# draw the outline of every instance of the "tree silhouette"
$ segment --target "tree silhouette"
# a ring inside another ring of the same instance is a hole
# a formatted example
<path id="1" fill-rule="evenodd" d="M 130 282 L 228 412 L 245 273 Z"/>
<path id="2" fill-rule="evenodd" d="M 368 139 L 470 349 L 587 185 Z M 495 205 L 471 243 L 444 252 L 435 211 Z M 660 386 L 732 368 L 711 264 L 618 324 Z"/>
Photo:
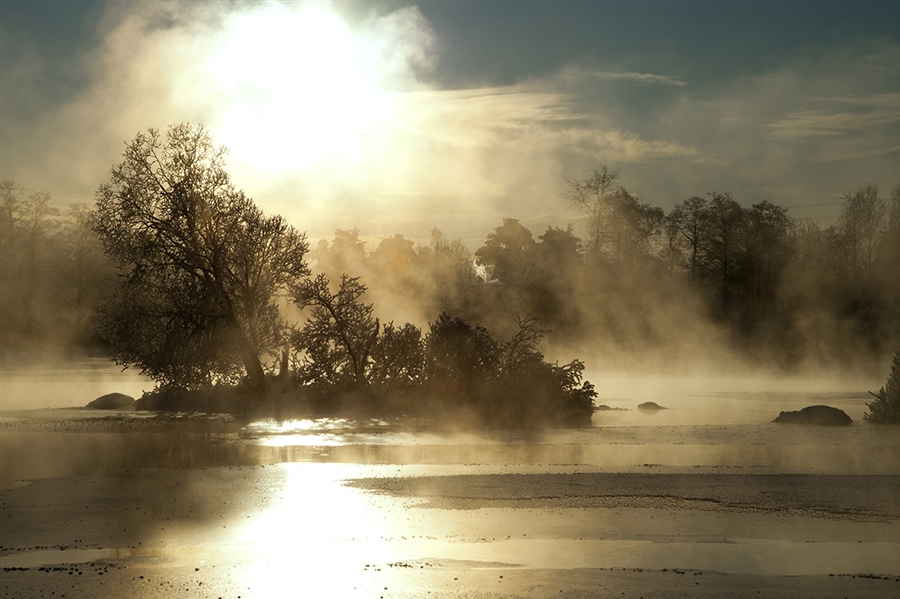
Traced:
<path id="1" fill-rule="evenodd" d="M 853 275 L 858 278 L 870 275 L 872 268 L 876 265 L 878 253 L 887 223 L 888 211 L 887 203 L 879 195 L 878 185 L 866 184 L 853 193 L 846 193 L 843 198 L 844 202 L 842 213 L 839 219 L 838 228 L 846 245 Z"/>
<path id="2" fill-rule="evenodd" d="M 686 248 L 687 259 L 686 266 L 693 281 L 698 278 L 707 229 L 707 221 L 709 217 L 709 209 L 708 202 L 704 197 L 694 196 L 677 204 L 667 217 L 667 221 L 672 225 L 677 233 L 677 238 Z"/>
<path id="3" fill-rule="evenodd" d="M 483 390 L 491 379 L 497 375 L 501 358 L 501 348 L 486 329 L 479 325 L 472 325 L 458 317 L 443 313 L 431 325 L 426 341 L 426 376 L 430 384 L 440 390 L 439 392 L 469 402 L 477 402 Z"/>
<path id="4" fill-rule="evenodd" d="M 587 249 L 590 257 L 615 266 L 632 266 L 648 255 L 651 238 L 659 234 L 665 212 L 660 208 L 651 206 L 615 183 L 621 172 L 602 165 L 598 169 L 594 169 L 591 177 L 581 181 L 570 180 L 568 197 L 572 205 L 581 212 L 587 231 Z"/>
<path id="5" fill-rule="evenodd" d="M 712 193 L 706 223 L 706 249 L 703 256 L 706 275 L 714 282 L 719 292 L 722 310 L 727 312 L 737 292 L 737 280 L 741 263 L 740 258 L 744 236 L 745 213 L 742 207 L 732 197 L 730 193 Z"/>
<path id="6" fill-rule="evenodd" d="M 875 423 L 894 424 L 900 424 L 900 350 L 894 354 L 891 366 L 891 371 L 886 383 L 878 393 L 870 393 L 876 399 L 872 402 L 866 404 L 870 411 L 864 414 L 864 419 Z"/>
<path id="7" fill-rule="evenodd" d="M 776 311 L 775 305 L 782 275 L 790 256 L 791 250 L 790 231 L 792 224 L 785 208 L 777 206 L 767 201 L 763 201 L 752 206 L 746 216 L 746 257 L 747 267 L 744 282 L 748 287 L 748 296 L 750 315 L 755 322 L 765 321 L 773 317 Z"/>
<path id="8" fill-rule="evenodd" d="M 137 366 L 164 387 L 196 388 L 234 379 L 238 363 L 243 366 L 251 388 L 262 393 L 265 383 L 260 354 L 274 352 L 282 342 L 284 325 L 275 300 L 288 283 L 309 274 L 303 258 L 308 249 L 306 238 L 278 216 L 266 217 L 244 193 L 234 188 L 224 167 L 225 148 L 215 148 L 205 128 L 182 124 L 170 127 L 164 140 L 154 128 L 138 135 L 126 147 L 123 162 L 113 167 L 110 179 L 98 189 L 91 227 L 123 275 L 117 290 L 100 308 L 99 325 L 116 363 Z"/>
<path id="9" fill-rule="evenodd" d="M 372 304 L 363 304 L 360 300 L 367 288 L 359 282 L 359 278 L 343 274 L 337 292 L 331 292 L 326 274 L 319 274 L 315 278 L 304 280 L 293 286 L 291 293 L 295 304 L 301 308 L 311 307 L 312 311 L 306 325 L 292 336 L 293 345 L 305 354 L 300 374 L 304 381 L 339 387 L 349 385 L 355 386 L 358 391 L 366 391 L 369 385 L 368 372 L 371 354 L 379 333 L 380 325 L 378 319 L 372 316 Z"/>
<path id="10" fill-rule="evenodd" d="M 493 267 L 493 276 L 506 284 L 520 282 L 525 278 L 529 263 L 530 255 L 535 244 L 531 232 L 520 223 L 518 219 L 504 218 L 503 224 L 487 235 L 485 245 L 475 251 L 476 258 L 480 264 Z"/>
<path id="11" fill-rule="evenodd" d="M 403 392 L 416 387 L 424 382 L 425 356 L 425 345 L 421 329 L 409 323 L 397 328 L 392 322 L 384 326 L 372 350 L 372 362 L 368 377 L 370 382 L 382 397 L 389 393 Z"/>
<path id="12" fill-rule="evenodd" d="M 0 300 L 3 306 L 0 325 L 5 335 L 26 338 L 36 339 L 46 335 L 58 335 L 59 331 L 50 332 L 42 326 L 54 315 L 54 311 L 66 307 L 45 301 L 57 283 L 54 260 L 61 223 L 59 209 L 52 205 L 49 192 L 34 192 L 24 198 L 25 191 L 12 180 L 5 180 L 0 183 Z"/>

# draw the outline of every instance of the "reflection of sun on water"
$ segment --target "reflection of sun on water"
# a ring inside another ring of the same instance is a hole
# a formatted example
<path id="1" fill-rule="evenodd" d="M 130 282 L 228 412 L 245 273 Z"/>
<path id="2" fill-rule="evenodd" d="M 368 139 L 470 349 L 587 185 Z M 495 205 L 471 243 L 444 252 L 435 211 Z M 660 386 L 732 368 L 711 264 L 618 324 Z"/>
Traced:
<path id="1" fill-rule="evenodd" d="M 254 596 L 282 596 L 294 589 L 303 589 L 303 596 L 318 597 L 340 597 L 342 593 L 358 591 L 372 582 L 372 572 L 365 566 L 385 563 L 398 558 L 391 548 L 394 535 L 388 513 L 378 508 L 373 497 L 343 485 L 342 480 L 366 475 L 361 467 L 311 464 L 285 464 L 286 476 L 272 506 L 246 522 L 236 533 L 234 544 L 248 548 L 252 558 L 248 559 L 243 586 L 254 591 Z"/>
<path id="2" fill-rule="evenodd" d="M 214 128 L 240 161 L 249 161 L 258 168 L 273 170 L 302 167 L 332 158 L 345 160 L 360 156 L 367 133 L 381 126 L 392 114 L 389 96 L 378 89 L 378 50 L 353 33 L 339 17 L 325 7 L 306 4 L 296 9 L 273 3 L 262 10 L 236 14 L 225 25 L 218 47 L 212 54 L 209 65 L 214 83 L 222 92 L 221 104 L 225 106 Z"/>

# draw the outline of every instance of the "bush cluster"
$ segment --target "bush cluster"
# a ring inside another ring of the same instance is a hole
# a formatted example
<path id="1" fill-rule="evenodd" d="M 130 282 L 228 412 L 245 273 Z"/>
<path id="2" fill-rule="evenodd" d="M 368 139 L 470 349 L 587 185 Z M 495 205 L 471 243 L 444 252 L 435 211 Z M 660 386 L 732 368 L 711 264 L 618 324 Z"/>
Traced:
<path id="1" fill-rule="evenodd" d="M 444 313 L 431 323 L 427 334 L 409 322 L 398 328 L 392 322 L 383 326 L 372 316 L 373 308 L 360 299 L 367 289 L 355 278 L 343 276 L 336 292 L 330 291 L 327 278 L 323 275 L 303 282 L 294 292 L 295 302 L 302 307 L 313 307 L 308 322 L 291 336 L 297 358 L 294 372 L 297 381 L 319 409 L 336 412 L 351 410 L 441 418 L 449 425 L 473 425 L 493 427 L 576 426 L 590 424 L 595 394 L 592 383 L 582 380 L 584 364 L 577 360 L 562 366 L 547 362 L 537 347 L 546 332 L 537 327 L 537 318 L 527 317 L 518 321 L 519 331 L 509 342 L 497 341 L 485 327 L 471 324 L 460 317 Z"/>
<path id="2" fill-rule="evenodd" d="M 893 357 L 890 374 L 886 383 L 878 393 L 869 393 L 875 397 L 874 402 L 866 403 L 870 411 L 864 414 L 864 420 L 876 423 L 891 424 L 900 424 L 900 351 L 897 351 Z"/>

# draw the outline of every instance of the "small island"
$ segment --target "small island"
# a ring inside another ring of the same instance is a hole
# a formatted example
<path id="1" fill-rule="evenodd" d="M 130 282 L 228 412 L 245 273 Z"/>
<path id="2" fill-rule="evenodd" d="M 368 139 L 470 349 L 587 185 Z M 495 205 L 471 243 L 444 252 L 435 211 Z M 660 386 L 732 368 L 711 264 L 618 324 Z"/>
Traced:
<path id="1" fill-rule="evenodd" d="M 426 417 L 446 426 L 519 428 L 590 425 L 595 395 L 593 384 L 583 379 L 584 363 L 576 359 L 562 365 L 547 361 L 538 347 L 546 333 L 533 314 L 515 318 L 516 329 L 508 340 L 499 340 L 485 327 L 443 310 L 428 326 L 427 333 L 413 323 L 380 322 L 373 304 L 363 301 L 368 290 L 359 277 L 344 272 L 332 279 L 326 271 L 313 274 L 306 259 L 309 248 L 306 237 L 279 216 L 267 216 L 241 191 L 235 189 L 223 167 L 224 150 L 214 147 L 204 127 L 172 126 L 164 138 L 155 129 L 135 137 L 108 181 L 100 187 L 89 225 L 120 273 L 117 287 L 99 306 L 97 324 L 110 356 L 120 366 L 137 368 L 157 382 L 157 388 L 137 401 L 137 409 L 293 415 L 396 416 Z"/>

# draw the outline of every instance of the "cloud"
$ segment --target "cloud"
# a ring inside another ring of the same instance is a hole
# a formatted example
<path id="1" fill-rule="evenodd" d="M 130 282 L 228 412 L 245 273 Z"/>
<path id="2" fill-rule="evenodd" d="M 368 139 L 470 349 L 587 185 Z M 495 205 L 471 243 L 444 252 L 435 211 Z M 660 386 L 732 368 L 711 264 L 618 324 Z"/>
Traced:
<path id="1" fill-rule="evenodd" d="M 603 79 L 608 79 L 632 81 L 643 83 L 671 85 L 680 87 L 688 85 L 688 82 L 673 76 L 653 74 L 652 73 L 618 72 L 599 71 L 590 73 L 591 76 Z"/>
<path id="2" fill-rule="evenodd" d="M 767 125 L 770 139 L 791 143 L 818 142 L 817 160 L 833 161 L 871 157 L 895 153 L 900 149 L 900 142 L 895 134 L 900 123 L 900 93 L 880 93 L 868 96 L 846 97 L 818 100 L 828 107 L 791 112 Z"/>
<path id="3" fill-rule="evenodd" d="M 678 141 L 635 133 L 612 121 L 590 101 L 598 86 L 615 88 L 631 81 L 680 88 L 684 82 L 664 75 L 567 69 L 553 77 L 510 86 L 463 90 L 440 90 L 428 84 L 440 62 L 430 25 L 414 6 L 367 17 L 352 26 L 317 11 L 318 4 L 223 4 L 167 2 L 112 6 L 100 26 L 97 48 L 86 60 L 89 85 L 77 95 L 48 111 L 37 125 L 22 130 L 14 145 L 20 157 L 13 176 L 59 197 L 88 199 L 136 132 L 183 121 L 206 123 L 217 142 L 230 147 L 229 168 L 236 184 L 248 191 L 267 211 L 283 213 L 299 226 L 327 235 L 335 228 L 370 224 L 382 234 L 426 235 L 434 225 L 444 227 L 448 234 L 480 237 L 504 216 L 534 219 L 539 215 L 555 215 L 556 226 L 572 218 L 559 198 L 567 177 L 579 175 L 605 156 L 620 163 L 645 163 L 667 159 L 702 160 L 702 152 Z"/>
<path id="4" fill-rule="evenodd" d="M 766 72 L 686 91 L 645 122 L 646 129 L 715 157 L 715 162 L 686 168 L 681 174 L 662 172 L 651 174 L 649 197 L 656 196 L 664 207 L 689 196 L 714 191 L 731 191 L 739 201 L 747 205 L 766 199 L 784 206 L 815 204 L 836 197 L 865 183 L 874 181 L 890 187 L 896 180 L 900 134 L 900 96 L 896 92 L 899 74 L 894 64 L 900 47 L 888 41 L 851 43 L 824 53 L 791 57 Z"/>
<path id="5" fill-rule="evenodd" d="M 548 225 L 561 226 L 574 219 L 561 197 L 568 177 L 578 177 L 609 156 L 621 164 L 648 164 L 663 160 L 705 161 L 709 158 L 696 148 L 665 139 L 648 139 L 629 131 L 606 126 L 603 116 L 587 112 L 578 91 L 554 91 L 548 81 L 474 90 L 434 90 L 401 95 L 396 101 L 402 118 L 380 142 L 379 160 L 361 165 L 352 184 L 361 186 L 328 205 L 328 213 L 333 214 L 337 203 L 348 207 L 347 212 L 359 215 L 372 205 L 372 191 L 377 189 L 398 214 L 415 214 L 420 221 L 419 235 L 438 225 L 451 234 L 476 235 L 481 243 L 485 234 L 505 217 L 517 217 L 542 229 Z M 304 195 L 327 194 L 315 180 L 298 177 L 298 186 L 307 185 Z M 469 223 L 459 231 L 443 222 L 433 222 L 438 215 L 446 221 Z M 415 236 L 415 231 L 402 231 Z"/>
<path id="6" fill-rule="evenodd" d="M 330 235 L 335 228 L 360 227 L 366 235 L 385 236 L 400 232 L 424 241 L 433 226 L 477 244 L 505 217 L 519 218 L 537 233 L 548 225 L 562 226 L 576 218 L 562 198 L 567 179 L 582 179 L 599 161 L 623 167 L 623 184 L 646 200 L 667 209 L 683 198 L 712 191 L 731 191 L 744 204 L 769 199 L 782 205 L 815 203 L 870 181 L 891 185 L 897 172 L 898 107 L 896 45 L 884 42 L 839 48 L 811 59 L 797 56 L 756 76 L 698 84 L 664 73 L 569 66 L 554 74 L 500 87 L 439 89 L 440 59 L 431 26 L 415 7 L 371 15 L 351 25 L 321 11 L 321 3 L 111 3 L 94 51 L 84 58 L 86 84 L 65 100 L 49 103 L 40 97 L 16 96 L 16 106 L 31 104 L 38 116 L 23 120 L 3 111 L 2 174 L 31 189 L 48 189 L 56 197 L 89 199 L 136 132 L 183 121 L 206 123 L 217 142 L 230 147 L 229 168 L 234 181 L 267 211 L 281 213 L 313 237 Z M 13 74 L 25 78 L 35 67 L 24 61 Z"/>
<path id="7" fill-rule="evenodd" d="M 601 82 L 606 82 L 655 84 L 667 86 L 680 87 L 688 86 L 688 82 L 681 78 L 669 75 L 628 71 L 622 71 L 600 70 L 573 65 L 563 69 L 560 73 L 553 77 L 556 82 L 575 83 L 583 87 L 586 79 Z"/>
<path id="8" fill-rule="evenodd" d="M 86 84 L 75 93 L 55 102 L 35 94 L 27 95 L 24 87 L 6 88 L 37 68 L 29 61 L 17 66 L 15 80 L 4 70 L 4 89 L 17 89 L 16 104 L 39 107 L 37 117 L 22 120 L 22 111 L 3 111 L 3 175 L 26 181 L 29 186 L 54 190 L 54 194 L 89 199 L 114 162 L 120 158 L 124 142 L 148 127 L 164 129 L 168 124 L 186 121 L 206 123 L 216 139 L 232 148 L 232 165 L 248 173 L 254 158 L 258 177 L 277 175 L 276 171 L 323 165 L 352 153 L 350 146 L 361 143 L 358 132 L 376 128 L 389 107 L 379 103 L 392 95 L 425 88 L 419 81 L 434 68 L 433 35 L 416 7 L 405 7 L 385 15 L 372 14 L 351 28 L 320 3 L 222 3 L 158 2 L 110 4 L 97 30 L 99 36 L 92 52 L 81 60 Z M 254 181 L 236 181 L 248 188 Z"/>

